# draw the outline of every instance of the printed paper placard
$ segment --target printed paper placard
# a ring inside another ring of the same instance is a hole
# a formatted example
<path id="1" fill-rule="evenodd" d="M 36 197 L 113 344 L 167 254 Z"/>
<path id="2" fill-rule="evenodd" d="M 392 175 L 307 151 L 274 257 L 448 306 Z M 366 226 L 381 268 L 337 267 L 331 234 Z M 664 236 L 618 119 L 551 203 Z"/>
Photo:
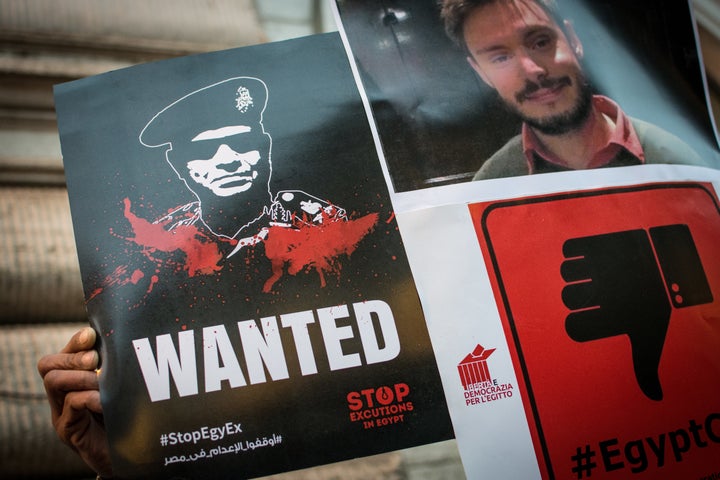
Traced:
<path id="1" fill-rule="evenodd" d="M 720 413 L 716 397 L 720 371 L 716 353 L 720 338 L 720 256 L 716 245 L 720 234 L 720 211 L 714 189 L 708 184 L 667 183 L 579 192 L 469 205 L 486 262 L 512 358 L 543 478 L 701 478 L 718 472 L 717 456 L 720 449 Z M 518 391 L 499 388 L 481 368 L 475 368 L 464 386 L 480 402 Z M 460 365 L 463 380 L 467 363 L 482 363 L 492 352 L 475 351 L 476 356 Z"/>
<path id="2" fill-rule="evenodd" d="M 75 230 L 90 320 L 100 334 L 103 363 L 100 385 L 115 475 L 121 478 L 244 478 L 311 466 L 451 438 L 452 430 L 424 320 L 366 118 L 338 34 L 329 34 L 292 41 L 182 58 L 130 68 L 62 85 L 56 88 L 56 103 Z"/>

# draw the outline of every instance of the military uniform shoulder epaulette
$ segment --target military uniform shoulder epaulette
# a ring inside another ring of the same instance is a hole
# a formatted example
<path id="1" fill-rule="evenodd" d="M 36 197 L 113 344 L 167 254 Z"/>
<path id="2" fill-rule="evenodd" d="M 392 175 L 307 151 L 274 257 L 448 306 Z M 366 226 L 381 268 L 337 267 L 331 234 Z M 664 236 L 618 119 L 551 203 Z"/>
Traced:
<path id="1" fill-rule="evenodd" d="M 326 222 L 332 222 L 347 219 L 346 211 L 335 205 L 299 190 L 286 190 L 278 192 L 267 212 L 270 218 L 271 225 L 276 225 L 290 227 L 297 227 L 301 225 L 320 225 Z"/>
<path id="2" fill-rule="evenodd" d="M 166 230 L 170 231 L 180 226 L 185 226 L 194 225 L 201 217 L 200 202 L 194 201 L 171 210 L 165 215 L 157 219 L 152 223 L 157 224 L 162 224 Z"/>

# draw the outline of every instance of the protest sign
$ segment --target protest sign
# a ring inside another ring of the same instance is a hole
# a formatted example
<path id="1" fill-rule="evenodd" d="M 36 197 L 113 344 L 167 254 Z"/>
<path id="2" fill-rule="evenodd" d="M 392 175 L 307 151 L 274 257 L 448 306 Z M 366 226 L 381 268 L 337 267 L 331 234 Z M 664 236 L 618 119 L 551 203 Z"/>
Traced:
<path id="1" fill-rule="evenodd" d="M 452 432 L 424 320 L 364 113 L 337 33 L 291 41 L 188 57 L 134 67 L 57 86 L 56 99 L 64 159 L 89 316 L 101 339 L 102 366 L 100 383 L 114 472 L 119 478 L 242 478 L 301 468 L 451 438 Z"/>
<path id="2" fill-rule="evenodd" d="M 506 2 L 425 1 L 371 2 L 336 0 L 340 29 L 356 68 L 356 79 L 376 131 L 378 153 L 386 170 L 396 214 L 426 316 L 467 478 L 712 478 L 718 473 L 718 405 L 714 393 L 720 380 L 720 366 L 712 354 L 720 343 L 718 289 L 718 201 L 720 156 L 707 101 L 688 3 L 511 0 Z"/>

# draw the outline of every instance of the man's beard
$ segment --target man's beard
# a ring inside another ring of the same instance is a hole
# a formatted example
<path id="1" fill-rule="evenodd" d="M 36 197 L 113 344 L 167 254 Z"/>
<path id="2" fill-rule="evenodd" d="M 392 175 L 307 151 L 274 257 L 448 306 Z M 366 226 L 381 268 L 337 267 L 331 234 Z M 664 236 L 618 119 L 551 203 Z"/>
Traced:
<path id="1" fill-rule="evenodd" d="M 569 111 L 545 117 L 531 117 L 524 114 L 518 105 L 522 104 L 527 96 L 542 88 L 547 88 L 551 89 L 563 85 L 572 87 L 572 81 L 570 77 L 552 78 L 544 79 L 538 83 L 528 81 L 524 89 L 516 94 L 516 104 L 507 104 L 524 122 L 534 129 L 546 135 L 561 135 L 580 128 L 588 118 L 592 109 L 592 88 L 583 75 L 579 74 L 576 78 L 578 85 L 578 97 L 576 102 Z"/>

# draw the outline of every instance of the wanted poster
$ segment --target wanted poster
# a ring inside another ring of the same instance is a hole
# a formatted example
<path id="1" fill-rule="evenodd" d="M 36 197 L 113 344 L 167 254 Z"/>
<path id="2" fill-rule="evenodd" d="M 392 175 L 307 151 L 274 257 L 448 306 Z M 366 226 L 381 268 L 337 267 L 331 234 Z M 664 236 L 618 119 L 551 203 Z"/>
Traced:
<path id="1" fill-rule="evenodd" d="M 453 433 L 423 315 L 365 113 L 339 35 L 327 34 L 290 41 L 151 63 L 57 86 L 55 94 L 61 140 L 88 315 L 101 340 L 100 388 L 115 475 L 119 478 L 248 478 L 448 439 Z"/>

